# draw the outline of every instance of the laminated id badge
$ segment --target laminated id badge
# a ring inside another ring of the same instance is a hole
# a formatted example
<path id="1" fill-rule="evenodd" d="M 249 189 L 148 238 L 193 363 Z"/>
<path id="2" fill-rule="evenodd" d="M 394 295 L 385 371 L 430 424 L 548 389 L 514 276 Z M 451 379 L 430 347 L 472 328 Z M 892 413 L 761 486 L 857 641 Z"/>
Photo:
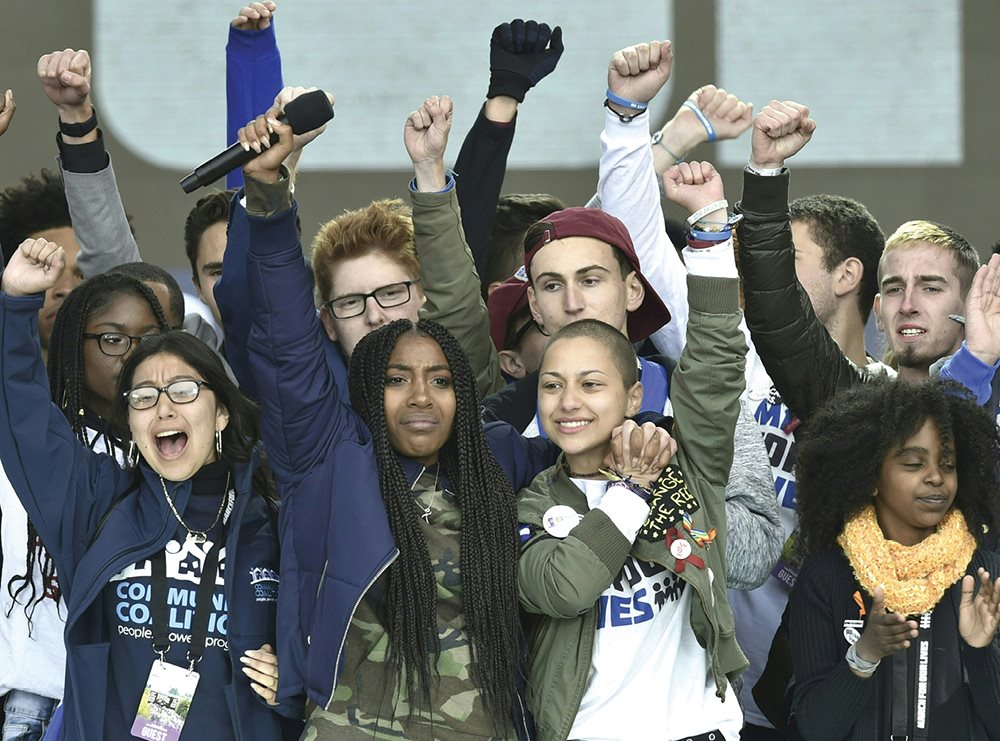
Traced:
<path id="1" fill-rule="evenodd" d="M 158 660 L 153 663 L 131 731 L 132 736 L 150 741 L 178 741 L 180 734 L 185 722 L 200 677 L 198 672 Z"/>

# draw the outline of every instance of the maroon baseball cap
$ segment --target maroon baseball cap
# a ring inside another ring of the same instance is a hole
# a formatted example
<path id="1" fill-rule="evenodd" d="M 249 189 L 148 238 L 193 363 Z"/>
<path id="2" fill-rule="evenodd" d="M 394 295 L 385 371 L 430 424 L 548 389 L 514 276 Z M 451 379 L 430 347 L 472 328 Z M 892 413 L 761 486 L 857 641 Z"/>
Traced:
<path id="1" fill-rule="evenodd" d="M 571 237 L 590 237 L 606 243 L 622 252 L 644 287 L 645 292 L 643 301 L 639 308 L 627 315 L 627 326 L 629 339 L 634 342 L 641 341 L 670 321 L 670 313 L 657 293 L 642 274 L 639 260 L 626 226 L 617 218 L 597 208 L 574 207 L 555 212 L 540 221 L 549 225 L 533 244 L 525 244 L 525 270 L 530 273 L 532 259 L 541 248 L 550 242 Z"/>
<path id="2" fill-rule="evenodd" d="M 507 349 L 505 345 L 511 319 L 520 311 L 528 307 L 528 300 L 527 289 L 529 285 L 525 269 L 523 266 L 488 295 L 487 303 L 490 322 L 490 332 L 492 340 L 498 352 Z"/>

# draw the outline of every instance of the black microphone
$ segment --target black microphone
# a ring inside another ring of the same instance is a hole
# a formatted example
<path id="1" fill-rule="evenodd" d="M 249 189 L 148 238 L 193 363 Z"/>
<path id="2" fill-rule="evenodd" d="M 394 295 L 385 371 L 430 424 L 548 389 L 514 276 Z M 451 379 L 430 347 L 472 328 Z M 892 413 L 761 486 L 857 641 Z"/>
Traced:
<path id="1" fill-rule="evenodd" d="M 286 104 L 283 115 L 278 116 L 277 120 L 290 125 L 295 134 L 302 134 L 315 130 L 329 121 L 334 117 L 334 111 L 325 92 L 320 89 L 303 94 Z M 252 149 L 245 151 L 241 144 L 237 143 L 196 168 L 179 183 L 186 194 L 190 193 L 200 188 L 211 184 L 231 171 L 257 157 L 259 153 Z M 277 141 L 277 134 L 272 134 L 272 144 Z"/>

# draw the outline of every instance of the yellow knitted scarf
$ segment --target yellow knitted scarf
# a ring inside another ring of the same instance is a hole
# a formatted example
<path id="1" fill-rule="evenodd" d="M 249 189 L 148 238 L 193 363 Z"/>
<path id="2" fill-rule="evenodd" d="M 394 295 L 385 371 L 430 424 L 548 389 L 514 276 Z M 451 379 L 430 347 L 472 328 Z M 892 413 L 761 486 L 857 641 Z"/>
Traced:
<path id="1" fill-rule="evenodd" d="M 976 547 L 975 540 L 968 529 L 963 514 L 956 508 L 952 508 L 939 525 L 937 531 L 916 545 L 905 546 L 885 538 L 878 524 L 874 506 L 869 504 L 863 511 L 847 521 L 838 541 L 851 565 L 858 581 L 870 595 L 878 584 L 884 586 L 886 609 L 904 615 L 920 614 L 934 608 L 948 588 L 964 575 Z"/>

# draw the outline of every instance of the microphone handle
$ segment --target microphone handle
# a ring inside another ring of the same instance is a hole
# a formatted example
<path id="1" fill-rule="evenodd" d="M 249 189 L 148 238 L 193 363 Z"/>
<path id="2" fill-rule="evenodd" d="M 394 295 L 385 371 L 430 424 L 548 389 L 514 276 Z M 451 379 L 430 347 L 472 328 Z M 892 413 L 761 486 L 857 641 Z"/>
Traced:
<path id="1" fill-rule="evenodd" d="M 244 165 L 260 154 L 253 149 L 245 150 L 240 143 L 235 143 L 219 154 L 199 166 L 182 180 L 180 184 L 185 193 L 191 193 L 201 187 L 209 185 L 233 170 Z M 277 143 L 279 136 L 274 133 L 270 133 L 270 141 L 272 145 Z"/>

